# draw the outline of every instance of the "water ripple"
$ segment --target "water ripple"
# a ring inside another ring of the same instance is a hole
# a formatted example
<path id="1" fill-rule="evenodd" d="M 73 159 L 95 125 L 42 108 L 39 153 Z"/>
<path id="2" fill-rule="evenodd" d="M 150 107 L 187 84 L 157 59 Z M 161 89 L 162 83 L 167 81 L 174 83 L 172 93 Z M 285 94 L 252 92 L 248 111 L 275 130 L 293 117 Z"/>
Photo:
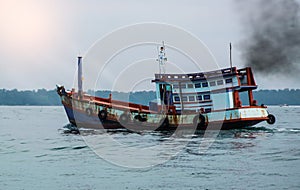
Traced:
<path id="1" fill-rule="evenodd" d="M 122 130 L 103 131 L 99 130 L 82 130 L 80 135 L 62 133 L 62 125 L 67 122 L 63 107 L 44 108 L 38 107 L 0 107 L 0 113 L 6 113 L 0 116 L 11 118 L 4 121 L 5 125 L 1 126 L 0 143 L 0 182 L 2 189 L 108 189 L 185 189 L 299 189 L 300 134 L 299 119 L 300 107 L 291 109 L 286 107 L 287 113 L 283 114 L 283 110 L 272 106 L 270 111 L 279 119 L 273 127 L 262 123 L 254 127 L 243 129 L 221 131 L 210 146 L 205 152 L 200 152 L 200 145 L 211 140 L 204 135 L 205 131 L 196 131 L 196 134 L 176 137 L 175 145 L 189 138 L 187 146 L 175 156 L 166 162 L 159 165 L 140 170 L 120 167 L 101 158 L 92 151 L 85 143 L 81 135 L 101 138 L 104 133 L 111 135 L 116 141 L 142 147 L 143 143 L 153 147 L 173 137 L 171 132 L 144 132 L 138 134 Z M 146 158 L 141 155 L 136 155 L 131 152 L 127 152 L 139 158 Z M 118 155 L 118 149 L 109 153 Z M 24 119 L 20 123 L 18 119 Z"/>
<path id="2" fill-rule="evenodd" d="M 60 147 L 51 148 L 50 150 L 54 151 L 67 149 L 71 147 L 63 146 L 62 146 Z"/>
<path id="3" fill-rule="evenodd" d="M 73 149 L 83 149 L 89 147 L 87 146 L 77 146 L 75 147 L 71 148 Z"/>

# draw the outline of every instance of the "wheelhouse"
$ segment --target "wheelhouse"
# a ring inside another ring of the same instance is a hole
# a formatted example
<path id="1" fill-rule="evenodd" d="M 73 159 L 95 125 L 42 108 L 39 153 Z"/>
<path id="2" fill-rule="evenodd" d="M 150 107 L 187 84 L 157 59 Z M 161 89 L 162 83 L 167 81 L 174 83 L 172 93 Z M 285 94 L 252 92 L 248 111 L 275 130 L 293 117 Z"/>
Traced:
<path id="1" fill-rule="evenodd" d="M 165 107 L 169 111 L 174 106 L 177 113 L 181 113 L 182 111 L 199 112 L 207 113 L 227 109 L 240 108 L 244 106 L 256 106 L 256 102 L 253 98 L 252 90 L 257 88 L 251 68 L 238 69 L 234 67 L 216 71 L 200 73 L 182 74 L 155 74 L 155 79 L 151 81 L 156 83 L 157 108 L 161 108 Z M 242 93 L 246 91 L 249 102 L 243 104 L 240 98 L 240 93 Z"/>

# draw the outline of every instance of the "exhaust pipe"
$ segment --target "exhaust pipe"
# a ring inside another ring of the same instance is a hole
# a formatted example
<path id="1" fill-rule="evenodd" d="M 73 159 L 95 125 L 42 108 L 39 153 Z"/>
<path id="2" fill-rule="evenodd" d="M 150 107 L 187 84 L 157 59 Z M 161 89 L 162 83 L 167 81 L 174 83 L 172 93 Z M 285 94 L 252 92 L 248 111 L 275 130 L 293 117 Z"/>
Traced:
<path id="1" fill-rule="evenodd" d="M 82 77 L 82 58 L 80 55 L 78 58 L 78 94 L 80 101 L 82 98 L 83 92 Z"/>

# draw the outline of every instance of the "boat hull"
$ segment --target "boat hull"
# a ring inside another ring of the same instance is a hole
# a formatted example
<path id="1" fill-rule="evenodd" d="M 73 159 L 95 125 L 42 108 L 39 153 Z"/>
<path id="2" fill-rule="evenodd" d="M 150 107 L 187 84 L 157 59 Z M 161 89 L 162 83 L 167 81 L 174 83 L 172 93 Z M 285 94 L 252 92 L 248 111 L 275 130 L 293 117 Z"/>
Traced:
<path id="1" fill-rule="evenodd" d="M 217 120 L 212 120 L 213 114 L 215 113 L 211 113 L 205 116 L 207 120 L 204 125 L 196 125 L 192 122 L 188 123 L 176 123 L 168 122 L 166 125 L 165 118 L 173 117 L 171 116 L 161 115 L 160 122 L 138 122 L 131 120 L 125 123 L 122 122 L 115 119 L 109 119 L 103 120 L 99 119 L 98 114 L 87 114 L 85 111 L 72 108 L 72 106 L 68 105 L 64 105 L 64 107 L 70 122 L 71 123 L 79 128 L 98 129 L 127 129 L 133 131 L 140 131 L 169 130 L 175 130 L 179 129 L 186 130 L 220 130 L 239 129 L 249 127 L 257 124 L 268 119 L 265 113 L 260 116 L 252 117 L 249 110 L 250 108 L 240 111 L 251 116 L 242 118 L 241 117 L 233 118 L 232 114 L 236 115 L 238 114 L 234 114 L 236 110 L 228 110 L 220 111 L 217 115 L 225 115 L 225 119 Z M 231 113 L 228 119 L 226 119 L 226 113 L 228 116 L 228 113 Z M 185 116 L 179 115 L 183 118 Z M 261 112 L 260 110 L 257 112 Z"/>

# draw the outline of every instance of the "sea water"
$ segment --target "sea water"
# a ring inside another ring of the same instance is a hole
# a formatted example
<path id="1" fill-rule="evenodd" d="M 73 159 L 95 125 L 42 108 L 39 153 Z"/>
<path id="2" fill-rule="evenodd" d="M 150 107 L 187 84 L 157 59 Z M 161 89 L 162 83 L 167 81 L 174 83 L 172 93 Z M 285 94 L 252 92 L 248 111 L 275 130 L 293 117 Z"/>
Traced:
<path id="1" fill-rule="evenodd" d="M 0 189 L 27 189 L 31 190 L 54 189 L 70 189 L 74 190 L 99 189 L 225 189 L 300 189 L 300 107 L 293 106 L 285 107 L 269 107 L 269 111 L 277 117 L 277 124 L 269 125 L 264 122 L 248 129 L 238 130 L 221 131 L 217 137 L 205 152 L 199 152 L 199 142 L 203 141 L 203 134 L 194 135 L 190 142 L 176 155 L 163 163 L 145 168 L 135 168 L 120 166 L 98 156 L 85 142 L 84 138 L 77 134 L 66 134 L 62 128 L 69 123 L 62 107 L 41 107 L 17 106 L 11 107 L 1 106 L 0 111 Z M 170 134 L 155 132 L 144 134 L 121 132 L 109 133 L 114 138 L 132 143 L 137 142 L 141 144 L 140 139 L 144 139 L 147 146 L 170 137 Z M 94 137 L 101 134 L 94 133 L 89 135 Z M 111 152 L 110 154 L 118 154 L 118 152 Z"/>

